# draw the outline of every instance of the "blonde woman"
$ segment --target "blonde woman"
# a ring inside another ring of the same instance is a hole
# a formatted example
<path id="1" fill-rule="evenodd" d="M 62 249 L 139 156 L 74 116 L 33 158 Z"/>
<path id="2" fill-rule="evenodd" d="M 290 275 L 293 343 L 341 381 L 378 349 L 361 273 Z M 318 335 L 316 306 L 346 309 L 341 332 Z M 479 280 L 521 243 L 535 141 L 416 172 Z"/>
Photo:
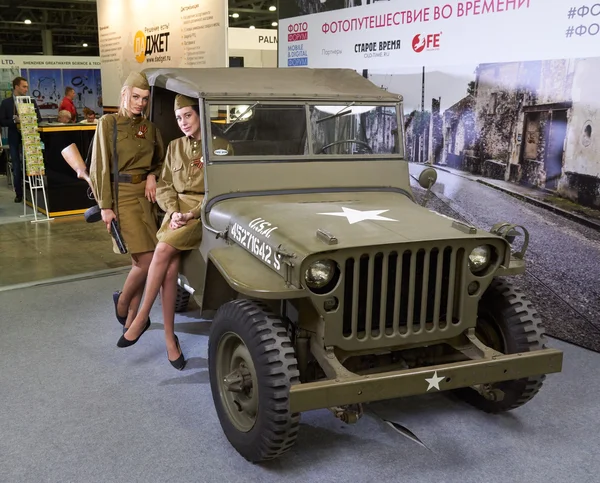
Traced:
<path id="1" fill-rule="evenodd" d="M 146 75 L 132 71 L 122 87 L 120 108 L 117 114 L 104 115 L 99 119 L 93 147 L 90 169 L 90 176 L 95 195 L 102 214 L 102 219 L 110 233 L 111 220 L 116 219 L 131 260 L 131 267 L 122 290 L 114 293 L 113 298 L 117 321 L 126 329 L 134 318 L 140 304 L 152 256 L 157 243 L 156 198 L 156 187 L 164 159 L 164 145 L 159 130 L 148 120 L 150 89 Z M 118 168 L 118 204 L 114 191 L 113 165 L 115 151 Z M 116 245 L 113 239 L 113 251 L 120 253 Z M 151 321 L 147 319 L 145 328 L 149 327 Z"/>

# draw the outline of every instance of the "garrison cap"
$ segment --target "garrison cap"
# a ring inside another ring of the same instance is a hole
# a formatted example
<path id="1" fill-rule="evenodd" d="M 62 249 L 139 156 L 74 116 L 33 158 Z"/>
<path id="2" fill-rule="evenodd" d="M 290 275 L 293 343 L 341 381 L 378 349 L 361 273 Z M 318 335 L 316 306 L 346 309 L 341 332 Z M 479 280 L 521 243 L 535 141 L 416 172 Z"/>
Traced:
<path id="1" fill-rule="evenodd" d="M 131 72 L 125 81 L 124 86 L 135 87 L 144 90 L 151 90 L 146 76 L 144 73 L 135 72 Z"/>
<path id="2" fill-rule="evenodd" d="M 191 98 L 180 94 L 178 94 L 175 99 L 174 106 L 174 110 L 182 109 L 182 108 L 190 106 L 199 106 L 198 99 Z"/>

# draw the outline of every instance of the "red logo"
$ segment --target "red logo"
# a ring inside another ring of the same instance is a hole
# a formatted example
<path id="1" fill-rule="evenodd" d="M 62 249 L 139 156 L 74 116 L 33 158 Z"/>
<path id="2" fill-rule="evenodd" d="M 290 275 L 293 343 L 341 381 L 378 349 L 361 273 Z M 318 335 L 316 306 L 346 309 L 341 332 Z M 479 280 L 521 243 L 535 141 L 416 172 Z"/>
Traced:
<path id="1" fill-rule="evenodd" d="M 290 24 L 288 27 L 288 42 L 294 42 L 308 40 L 308 22 L 301 22 L 300 23 Z"/>
<path id="2" fill-rule="evenodd" d="M 415 52 L 419 53 L 425 50 L 438 50 L 440 47 L 440 41 L 441 31 L 440 33 L 423 35 L 424 34 L 418 34 L 413 38 L 412 43 L 412 47 Z"/>

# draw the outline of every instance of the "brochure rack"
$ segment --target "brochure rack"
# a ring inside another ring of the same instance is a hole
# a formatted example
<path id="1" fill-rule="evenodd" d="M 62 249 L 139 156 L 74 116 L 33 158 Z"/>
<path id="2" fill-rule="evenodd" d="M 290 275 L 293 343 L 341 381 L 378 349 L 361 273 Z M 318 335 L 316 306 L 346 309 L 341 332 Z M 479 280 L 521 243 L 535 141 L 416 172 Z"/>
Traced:
<path id="1" fill-rule="evenodd" d="M 25 193 L 26 185 L 29 185 L 34 219 L 31 223 L 54 220 L 49 215 L 48 203 L 45 188 L 44 179 L 45 171 L 41 139 L 38 130 L 37 117 L 34 104 L 31 97 L 27 96 L 16 96 L 15 103 L 19 118 L 20 130 L 22 137 L 22 142 L 23 192 Z M 44 206 L 46 213 L 45 218 L 38 217 L 39 195 L 41 189 L 44 202 Z M 23 197 L 24 211 L 22 217 L 28 216 L 27 211 L 26 196 Z"/>

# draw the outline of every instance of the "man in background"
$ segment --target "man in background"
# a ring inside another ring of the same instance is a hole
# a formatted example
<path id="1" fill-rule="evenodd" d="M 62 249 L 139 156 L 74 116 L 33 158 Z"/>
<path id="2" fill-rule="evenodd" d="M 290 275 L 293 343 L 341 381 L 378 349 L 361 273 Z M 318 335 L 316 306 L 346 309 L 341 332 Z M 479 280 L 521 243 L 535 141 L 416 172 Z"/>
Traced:
<path id="1" fill-rule="evenodd" d="M 62 101 L 59 107 L 59 112 L 65 110 L 71 114 L 71 118 L 69 122 L 76 122 L 77 118 L 77 111 L 73 101 L 76 95 L 75 90 L 69 86 L 65 88 L 65 96 Z"/>
<path id="2" fill-rule="evenodd" d="M 23 180 L 22 139 L 20 131 L 20 122 L 15 101 L 15 97 L 22 96 L 26 96 L 28 91 L 28 80 L 22 77 L 17 77 L 12 81 L 13 91 L 13 96 L 4 99 L 0 105 L 0 126 L 8 128 L 8 141 L 13 174 L 13 184 L 16 196 L 13 202 L 20 203 L 23 199 Z M 37 116 L 38 124 L 42 121 L 41 115 L 38 107 L 33 98 L 32 98 Z"/>

